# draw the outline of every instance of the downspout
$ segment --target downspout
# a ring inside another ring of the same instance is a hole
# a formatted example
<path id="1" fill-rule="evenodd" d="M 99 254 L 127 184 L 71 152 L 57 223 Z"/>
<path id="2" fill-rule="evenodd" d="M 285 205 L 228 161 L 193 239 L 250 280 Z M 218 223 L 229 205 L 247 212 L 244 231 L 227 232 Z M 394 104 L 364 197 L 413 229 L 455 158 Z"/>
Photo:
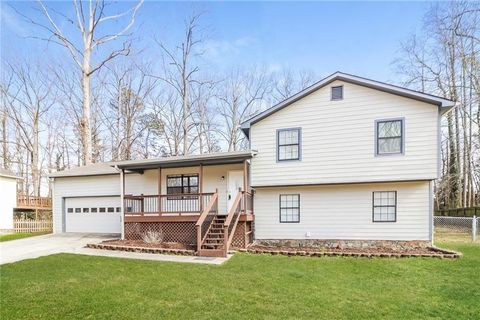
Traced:
<path id="1" fill-rule="evenodd" d="M 116 164 L 114 167 L 120 174 L 120 187 L 121 207 L 120 217 L 121 229 L 121 240 L 125 240 L 125 226 L 124 215 L 125 217 L 124 211 L 125 213 L 124 206 L 124 188 L 125 182 L 124 184 L 125 179 L 124 170 L 119 168 Z"/>
<path id="2" fill-rule="evenodd" d="M 441 150 L 442 146 L 441 139 L 442 134 L 441 127 L 442 117 L 445 116 L 456 108 L 456 103 L 454 106 L 446 110 L 442 109 L 442 105 L 438 107 L 437 133 L 437 179 L 439 179 L 441 175 L 442 170 L 441 169 L 442 162 L 441 161 Z M 435 205 L 434 200 L 434 180 L 429 181 L 429 238 L 433 246 L 434 244 L 434 209 Z"/>

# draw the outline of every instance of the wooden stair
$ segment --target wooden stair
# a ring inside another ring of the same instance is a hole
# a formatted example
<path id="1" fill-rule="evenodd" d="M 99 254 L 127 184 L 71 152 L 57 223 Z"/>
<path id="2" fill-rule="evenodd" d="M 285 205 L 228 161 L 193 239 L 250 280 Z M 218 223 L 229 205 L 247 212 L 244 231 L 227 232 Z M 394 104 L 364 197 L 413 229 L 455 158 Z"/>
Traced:
<path id="1" fill-rule="evenodd" d="M 207 233 L 205 240 L 202 245 L 198 252 L 198 256 L 213 257 L 225 257 L 225 233 L 224 224 L 226 220 L 227 216 L 225 215 L 216 215 L 213 220 L 211 225 Z"/>

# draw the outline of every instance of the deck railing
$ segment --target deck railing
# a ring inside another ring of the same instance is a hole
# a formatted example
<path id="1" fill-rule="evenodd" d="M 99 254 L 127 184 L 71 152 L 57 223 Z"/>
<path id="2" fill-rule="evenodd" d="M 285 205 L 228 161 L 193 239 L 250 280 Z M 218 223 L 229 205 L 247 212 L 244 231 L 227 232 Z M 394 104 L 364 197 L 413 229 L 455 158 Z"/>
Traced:
<path id="1" fill-rule="evenodd" d="M 51 198 L 47 197 L 34 196 L 24 195 L 17 195 L 17 207 L 20 208 L 42 209 L 52 208 L 51 207 L 52 205 Z"/>
<path id="2" fill-rule="evenodd" d="M 204 210 L 198 220 L 196 224 L 197 242 L 197 250 L 200 250 L 204 242 L 208 232 L 215 217 L 218 213 L 218 193 L 215 193 L 211 198 L 209 203 L 206 205 Z"/>
<path id="3" fill-rule="evenodd" d="M 224 255 L 226 256 L 228 252 L 239 218 L 241 213 L 244 212 L 248 202 L 246 199 L 246 192 L 239 190 L 231 208 L 228 214 L 224 224 Z"/>
<path id="4" fill-rule="evenodd" d="M 243 198 L 244 197 L 243 201 L 244 201 L 243 207 L 244 213 L 249 214 L 253 214 L 253 207 L 254 209 L 253 200 L 254 198 L 253 193 L 249 192 L 244 192 Z"/>
<path id="5" fill-rule="evenodd" d="M 196 214 L 201 214 L 215 193 L 199 193 L 197 194 L 179 194 L 157 195 L 124 195 L 124 206 L 126 215 L 139 216 L 169 215 Z"/>

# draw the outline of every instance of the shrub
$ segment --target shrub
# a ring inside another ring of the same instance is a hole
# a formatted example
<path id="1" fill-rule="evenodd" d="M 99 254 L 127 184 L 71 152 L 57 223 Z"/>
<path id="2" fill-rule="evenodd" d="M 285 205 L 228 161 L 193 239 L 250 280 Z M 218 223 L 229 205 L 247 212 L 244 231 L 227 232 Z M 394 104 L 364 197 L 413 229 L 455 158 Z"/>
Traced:
<path id="1" fill-rule="evenodd" d="M 152 244 L 158 244 L 163 242 L 163 232 L 161 229 L 158 231 L 148 231 L 142 234 L 142 238 L 144 242 Z"/>

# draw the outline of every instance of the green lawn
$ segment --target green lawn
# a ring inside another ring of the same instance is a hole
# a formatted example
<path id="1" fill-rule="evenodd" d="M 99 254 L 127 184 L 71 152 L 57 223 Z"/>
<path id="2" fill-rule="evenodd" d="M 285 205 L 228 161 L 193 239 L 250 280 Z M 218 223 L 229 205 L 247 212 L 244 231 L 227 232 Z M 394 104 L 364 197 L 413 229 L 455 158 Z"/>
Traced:
<path id="1" fill-rule="evenodd" d="M 165 263 L 62 254 L 1 266 L 0 294 L 1 298 L 0 319 L 153 319 L 157 318 L 192 319 L 377 319 L 478 319 L 480 312 L 480 245 L 456 244 L 443 246 L 464 252 L 464 257 L 456 260 L 424 258 L 394 259 L 381 259 L 330 257 L 317 258 L 238 254 L 222 266 Z"/>
<path id="2" fill-rule="evenodd" d="M 51 232 L 36 232 L 34 233 L 17 233 L 0 235 L 0 242 L 8 241 L 13 240 L 25 238 L 34 236 L 43 235 Z"/>

